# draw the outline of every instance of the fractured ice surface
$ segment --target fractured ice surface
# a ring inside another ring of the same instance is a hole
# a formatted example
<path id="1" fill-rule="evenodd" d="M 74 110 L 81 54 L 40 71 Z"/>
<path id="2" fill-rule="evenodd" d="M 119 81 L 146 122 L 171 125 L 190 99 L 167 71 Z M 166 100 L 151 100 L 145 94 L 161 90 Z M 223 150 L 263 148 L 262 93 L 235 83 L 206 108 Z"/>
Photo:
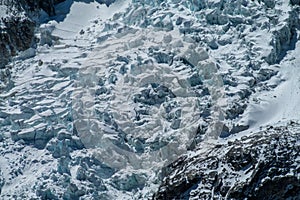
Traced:
<path id="1" fill-rule="evenodd" d="M 269 1 L 222 1 L 218 0 L 194 1 L 136 1 L 117 2 L 109 7 L 100 6 L 103 12 L 98 13 L 97 2 L 87 3 L 75 1 L 64 20 L 52 21 L 42 26 L 37 36 L 40 40 L 34 54 L 26 52 L 0 73 L 2 93 L 0 104 L 0 154 L 1 174 L 0 185 L 2 189 L 1 198 L 9 198 L 14 194 L 23 198 L 108 199 L 142 199 L 150 198 L 169 169 L 164 167 L 179 157 L 187 162 L 182 164 L 194 167 L 192 155 L 210 151 L 216 142 L 238 139 L 243 140 L 240 136 L 267 124 L 275 124 L 280 120 L 298 118 L 298 60 L 297 25 L 299 21 L 296 4 L 293 8 L 284 1 Z M 175 174 L 183 177 L 183 184 L 186 179 L 179 169 Z M 80 9 L 87 11 L 84 15 L 76 15 Z"/>
<path id="2" fill-rule="evenodd" d="M 217 81 L 216 67 L 213 60 L 210 60 L 206 50 L 199 48 L 194 51 L 194 46 L 181 40 L 177 32 L 173 30 L 171 38 L 162 37 L 164 32 L 147 29 L 126 32 L 125 29 L 119 38 L 109 39 L 100 43 L 99 47 L 95 48 L 82 67 L 80 74 L 78 86 L 82 86 L 83 90 L 79 87 L 75 92 L 73 108 L 75 112 L 75 127 L 87 148 L 96 148 L 98 158 L 107 164 L 119 168 L 123 165 L 133 165 L 134 168 L 143 166 L 148 167 L 145 163 L 159 160 L 171 162 L 188 148 L 199 126 L 201 108 L 200 104 L 201 98 L 194 88 L 206 86 L 210 90 L 214 104 L 218 107 L 218 98 L 222 98 L 222 83 Z M 120 154 L 120 164 L 116 159 L 110 160 L 107 148 L 115 154 Z M 212 134 L 217 136 L 221 132 L 212 128 Z M 219 95 L 214 96 L 214 90 L 218 90 Z M 182 42 L 182 47 L 177 46 L 178 41 Z M 129 156 L 129 162 L 123 159 Z M 220 120 L 217 114 L 215 120 Z M 176 143 L 177 149 L 172 148 Z M 216 108 L 215 112 L 222 112 Z"/>

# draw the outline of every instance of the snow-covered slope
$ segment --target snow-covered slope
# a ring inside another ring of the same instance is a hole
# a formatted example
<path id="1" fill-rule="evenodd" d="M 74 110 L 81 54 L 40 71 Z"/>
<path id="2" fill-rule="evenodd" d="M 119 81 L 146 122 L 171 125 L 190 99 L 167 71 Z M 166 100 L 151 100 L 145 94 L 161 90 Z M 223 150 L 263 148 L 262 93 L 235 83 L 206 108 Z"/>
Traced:
<path id="1" fill-rule="evenodd" d="M 279 75 L 282 79 L 283 82 L 277 87 L 267 92 L 260 92 L 254 95 L 252 101 L 250 101 L 249 106 L 245 115 L 244 119 L 247 119 L 249 124 L 252 124 L 252 128 L 256 128 L 260 126 L 272 125 L 281 122 L 286 122 L 292 120 L 299 120 L 299 116 L 300 110 L 299 106 L 300 96 L 300 81 L 299 77 L 300 69 L 300 62 L 299 58 L 300 52 L 300 42 L 297 42 L 293 51 L 288 52 L 287 56 L 283 59 L 278 67 Z"/>
<path id="2" fill-rule="evenodd" d="M 186 158 L 180 167 L 193 165 L 193 159 L 202 159 L 218 146 L 224 146 L 226 153 L 234 140 L 241 140 L 235 145 L 245 145 L 243 135 L 253 139 L 251 135 L 267 125 L 288 124 L 290 120 L 299 120 L 299 56 L 300 51 L 299 34 L 299 5 L 291 5 L 286 1 L 217 1 L 213 0 L 197 1 L 170 0 L 166 1 L 117 1 L 108 7 L 95 1 L 74 1 L 68 0 L 56 6 L 56 16 L 49 18 L 41 12 L 41 24 L 35 36 L 39 39 L 37 46 L 19 54 L 8 66 L 11 74 L 10 81 L 0 95 L 0 175 L 0 196 L 4 199 L 144 199 L 151 198 L 162 182 L 172 191 L 169 180 L 176 181 L 171 178 L 163 179 L 166 175 L 185 176 L 185 170 L 165 167 L 179 159 Z M 181 192 L 191 192 L 194 187 L 200 194 L 203 183 L 193 182 L 189 189 L 181 185 Z M 217 198 L 228 193 L 229 187 L 223 193 L 214 195 L 212 190 L 208 192 Z M 271 137 L 266 137 L 261 140 L 268 143 Z M 164 192 L 161 186 L 156 198 Z M 183 197 L 189 197 L 190 193 L 185 193 Z"/>

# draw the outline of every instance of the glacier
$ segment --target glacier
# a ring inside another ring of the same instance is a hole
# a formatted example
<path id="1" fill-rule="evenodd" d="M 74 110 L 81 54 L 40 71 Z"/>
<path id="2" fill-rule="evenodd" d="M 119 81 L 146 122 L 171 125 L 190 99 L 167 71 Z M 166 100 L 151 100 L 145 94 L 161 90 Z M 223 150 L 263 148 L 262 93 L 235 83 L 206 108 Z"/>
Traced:
<path id="1" fill-rule="evenodd" d="M 67 0 L 54 3 L 37 9 L 37 13 L 21 13 L 21 19 L 28 19 L 37 23 L 29 44 L 18 49 L 17 43 L 13 44 L 17 52 L 11 54 L 4 51 L 5 60 L 0 72 L 1 87 L 0 100 L 0 198 L 5 199 L 227 199 L 262 198 L 264 190 L 269 199 L 289 197 L 299 198 L 299 91 L 300 39 L 299 2 L 279 0 L 273 1 L 175 0 L 77 1 Z M 290 186 L 275 196 L 271 186 L 277 189 L 280 182 Z M 1 3 L 0 13 L 3 18 L 9 18 L 6 3 Z"/>

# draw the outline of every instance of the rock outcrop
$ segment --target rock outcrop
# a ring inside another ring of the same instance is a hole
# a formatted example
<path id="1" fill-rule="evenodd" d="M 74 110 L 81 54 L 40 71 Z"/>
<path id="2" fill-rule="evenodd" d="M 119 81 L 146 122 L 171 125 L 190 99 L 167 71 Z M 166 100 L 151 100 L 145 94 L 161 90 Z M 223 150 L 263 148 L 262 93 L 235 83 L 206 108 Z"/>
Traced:
<path id="1" fill-rule="evenodd" d="M 290 3 L 293 5 L 300 5 L 300 1 L 298 0 L 290 0 Z"/>
<path id="2" fill-rule="evenodd" d="M 186 156 L 181 158 L 172 164 L 166 167 L 164 171 L 167 175 L 164 180 L 158 191 L 152 199 L 224 199 L 273 199 L 299 199 L 300 195 L 300 181 L 299 177 L 300 173 L 300 152 L 300 138 L 299 134 L 300 130 L 300 124 L 292 122 L 288 125 L 279 127 L 269 127 L 265 130 L 250 136 L 246 136 L 239 140 L 232 141 L 225 144 L 208 144 L 214 146 L 207 152 L 202 152 L 206 145 L 199 147 L 199 153 L 193 156 Z"/>
<path id="3" fill-rule="evenodd" d="M 11 1 L 0 1 L 0 5 L 5 13 L 5 15 L 1 16 L 0 23 L 0 68 L 4 68 L 4 67 L 11 59 L 11 57 L 15 56 L 20 52 L 34 46 L 34 33 L 37 22 L 34 18 L 35 14 L 36 16 L 42 8 L 50 16 L 55 15 L 54 5 L 62 2 L 65 0 L 49 0 L 45 1 L 39 0 L 31 0 L 27 1 L 23 0 L 21 1 L 13 0 Z"/>
<path id="4" fill-rule="evenodd" d="M 24 2 L 23 0 L 25 7 L 27 3 L 27 7 L 28 6 L 30 10 L 34 11 L 39 9 L 43 9 L 48 15 L 52 16 L 56 14 L 54 6 L 59 3 L 66 1 L 64 0 L 27 0 L 29 1 L 27 1 Z"/>
<path id="5" fill-rule="evenodd" d="M 23 51 L 27 49 L 32 45 L 34 36 L 35 23 L 30 19 L 28 17 L 18 16 L 16 17 L 13 16 L 3 19 L 2 24 L 3 22 L 4 26 L 0 31 L 0 67 L 3 68 L 5 64 L 9 61 L 11 56 L 15 56 L 19 51 Z"/>

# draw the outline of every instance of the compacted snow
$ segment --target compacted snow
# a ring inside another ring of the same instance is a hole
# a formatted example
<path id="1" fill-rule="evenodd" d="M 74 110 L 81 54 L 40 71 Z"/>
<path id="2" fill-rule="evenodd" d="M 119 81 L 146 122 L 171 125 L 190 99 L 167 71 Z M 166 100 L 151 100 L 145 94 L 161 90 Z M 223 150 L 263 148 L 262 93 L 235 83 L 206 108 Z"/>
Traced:
<path id="1" fill-rule="evenodd" d="M 299 116 L 300 110 L 299 106 L 300 96 L 300 81 L 299 77 L 300 67 L 299 69 L 300 63 L 299 57 L 300 53 L 300 42 L 296 42 L 296 47 L 294 51 L 289 52 L 285 59 L 277 66 L 281 78 L 281 82 L 279 86 L 272 90 L 267 92 L 260 92 L 254 95 L 252 100 L 247 111 L 243 120 L 248 120 L 248 123 L 252 125 L 251 128 L 254 130 L 260 127 L 260 126 L 273 125 L 279 122 L 287 122 L 293 120 L 299 120 Z"/>
<path id="2" fill-rule="evenodd" d="M 84 2 L 76 1 L 71 1 L 69 0 L 65 2 L 58 5 L 56 9 L 57 18 L 58 22 L 55 26 L 52 35 L 57 36 L 63 39 L 67 39 L 71 40 L 75 39 L 77 34 L 83 29 L 89 26 L 94 20 L 105 21 L 112 17 L 116 13 L 124 10 L 129 3 L 129 1 L 119 1 L 113 4 L 108 7 L 104 4 L 100 4 L 96 1 L 92 1 L 88 3 Z"/>

